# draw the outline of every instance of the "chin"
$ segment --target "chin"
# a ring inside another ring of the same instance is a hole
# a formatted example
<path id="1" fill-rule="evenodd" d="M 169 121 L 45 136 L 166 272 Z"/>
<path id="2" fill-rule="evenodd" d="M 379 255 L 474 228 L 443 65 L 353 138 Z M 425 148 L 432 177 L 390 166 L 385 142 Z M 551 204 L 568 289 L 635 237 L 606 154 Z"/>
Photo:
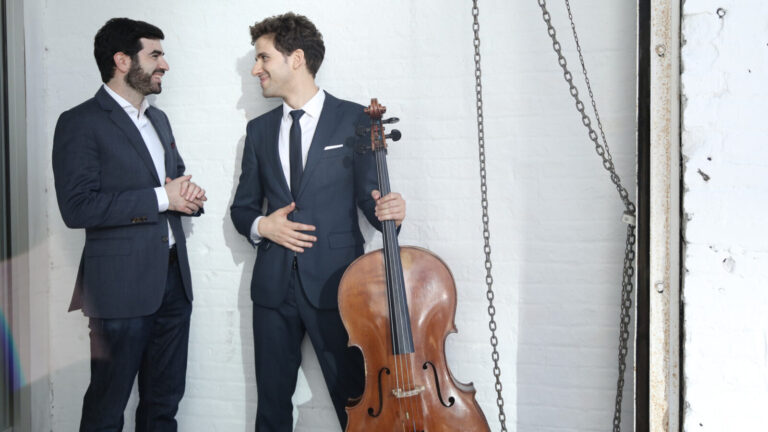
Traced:
<path id="1" fill-rule="evenodd" d="M 275 90 L 263 89 L 262 92 L 263 97 L 268 98 L 278 97 L 282 98 L 283 96 L 280 92 Z"/>

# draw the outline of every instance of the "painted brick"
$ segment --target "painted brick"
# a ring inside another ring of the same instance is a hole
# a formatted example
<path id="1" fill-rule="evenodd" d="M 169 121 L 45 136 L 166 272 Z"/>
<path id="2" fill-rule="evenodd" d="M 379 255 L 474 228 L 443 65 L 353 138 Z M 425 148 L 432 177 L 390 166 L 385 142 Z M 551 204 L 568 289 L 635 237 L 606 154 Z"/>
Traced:
<path id="1" fill-rule="evenodd" d="M 768 304 L 765 267 L 768 262 L 767 237 L 763 214 L 768 197 L 764 141 L 768 128 L 762 118 L 768 107 L 765 96 L 768 91 L 764 78 L 768 63 L 768 48 L 763 17 L 768 13 L 768 7 L 763 2 L 751 1 L 685 2 L 683 8 L 682 91 L 683 100 L 682 139 L 685 230 L 683 294 L 685 315 L 684 328 L 684 367 L 685 395 L 683 429 L 687 431 L 764 430 L 768 416 L 760 407 L 768 403 L 768 362 L 764 351 L 768 341 L 768 326 L 764 312 Z M 723 17 L 717 15 L 719 7 L 724 10 Z"/>

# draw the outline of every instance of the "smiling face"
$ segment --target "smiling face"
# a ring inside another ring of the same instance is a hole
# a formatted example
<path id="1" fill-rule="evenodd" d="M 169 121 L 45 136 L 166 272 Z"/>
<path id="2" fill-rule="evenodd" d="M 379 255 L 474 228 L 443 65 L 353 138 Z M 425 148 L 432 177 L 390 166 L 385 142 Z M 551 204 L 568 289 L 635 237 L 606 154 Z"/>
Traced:
<path id="1" fill-rule="evenodd" d="M 286 98 L 291 90 L 295 72 L 291 66 L 293 55 L 286 56 L 275 48 L 274 41 L 274 36 L 271 34 L 266 34 L 258 38 L 254 44 L 256 53 L 255 64 L 251 72 L 253 76 L 259 78 L 264 97 L 279 97 Z"/>
<path id="2" fill-rule="evenodd" d="M 129 70 L 124 79 L 128 85 L 143 95 L 154 94 L 159 94 L 162 90 L 162 77 L 169 68 L 168 63 L 165 61 L 162 46 L 159 40 L 141 38 L 142 48 L 135 56 L 131 58 L 131 65 Z"/>

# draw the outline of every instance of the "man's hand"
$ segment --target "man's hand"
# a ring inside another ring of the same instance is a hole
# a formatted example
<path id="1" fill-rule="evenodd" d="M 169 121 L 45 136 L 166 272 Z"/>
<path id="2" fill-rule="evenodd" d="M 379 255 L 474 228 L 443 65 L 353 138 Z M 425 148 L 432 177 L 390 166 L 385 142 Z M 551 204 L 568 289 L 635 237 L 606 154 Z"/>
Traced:
<path id="1" fill-rule="evenodd" d="M 207 201 L 207 197 L 205 195 L 205 190 L 191 181 L 188 181 L 181 184 L 180 195 L 188 201 L 194 201 L 198 200 L 202 202 Z M 170 178 L 166 178 L 166 183 L 172 180 Z"/>
<path id="2" fill-rule="evenodd" d="M 315 231 L 315 226 L 289 221 L 286 216 L 295 210 L 295 202 L 291 204 L 275 211 L 269 215 L 260 219 L 257 229 L 260 235 L 270 240 L 295 252 L 300 253 L 304 252 L 304 248 L 310 248 L 317 239 L 316 237 L 302 232 L 303 231 Z"/>
<path id="3" fill-rule="evenodd" d="M 180 212 L 186 214 L 193 214 L 203 207 L 203 202 L 207 199 L 203 190 L 193 183 L 190 182 L 191 174 L 174 179 L 166 178 L 165 190 L 169 200 L 169 210 Z M 186 195 L 191 197 L 191 200 L 187 200 Z"/>
<path id="4" fill-rule="evenodd" d="M 406 212 L 406 205 L 405 201 L 400 194 L 396 192 L 392 192 L 381 198 L 381 193 L 377 190 L 373 190 L 371 193 L 372 198 L 376 201 L 375 214 L 380 221 L 391 220 L 395 220 L 396 226 L 400 226 L 405 218 Z"/>

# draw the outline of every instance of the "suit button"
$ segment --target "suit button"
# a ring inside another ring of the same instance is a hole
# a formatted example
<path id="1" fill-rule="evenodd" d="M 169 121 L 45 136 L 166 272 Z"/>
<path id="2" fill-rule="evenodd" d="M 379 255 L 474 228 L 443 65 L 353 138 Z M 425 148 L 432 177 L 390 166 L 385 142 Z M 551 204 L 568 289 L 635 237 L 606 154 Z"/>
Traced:
<path id="1" fill-rule="evenodd" d="M 161 241 L 164 243 L 168 243 L 169 240 L 167 236 L 163 236 L 162 238 L 161 236 Z"/>

